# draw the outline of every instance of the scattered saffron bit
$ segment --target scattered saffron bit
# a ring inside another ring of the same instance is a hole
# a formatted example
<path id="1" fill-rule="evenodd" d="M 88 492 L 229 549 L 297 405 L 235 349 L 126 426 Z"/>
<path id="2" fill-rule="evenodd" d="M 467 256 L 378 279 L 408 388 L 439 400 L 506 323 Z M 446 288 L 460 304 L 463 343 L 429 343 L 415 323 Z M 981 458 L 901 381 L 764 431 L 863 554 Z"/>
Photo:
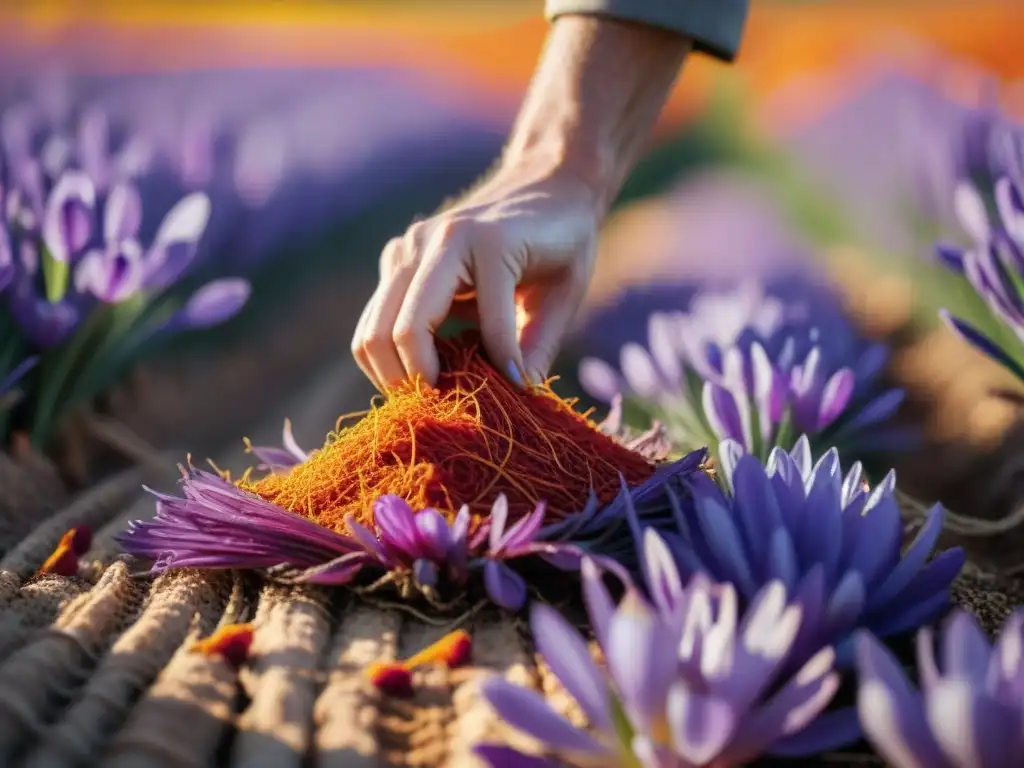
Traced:
<path id="1" fill-rule="evenodd" d="M 375 662 L 368 668 L 367 673 L 371 683 L 385 695 L 400 698 L 407 698 L 413 695 L 413 690 L 411 672 L 400 662 Z"/>
<path id="2" fill-rule="evenodd" d="M 52 574 L 70 577 L 77 574 L 79 567 L 79 558 L 86 554 L 90 549 L 92 540 L 92 533 L 90 528 L 86 526 L 80 526 L 68 530 L 63 536 L 51 555 L 47 559 L 39 570 L 40 574 Z"/>
<path id="3" fill-rule="evenodd" d="M 453 669 L 468 663 L 471 657 L 472 643 L 470 634 L 463 630 L 458 630 L 444 636 L 439 640 L 405 661 L 378 661 L 369 665 L 367 672 L 370 682 L 379 690 L 389 696 L 408 697 L 413 694 L 411 673 L 413 669 L 432 663 L 439 663 Z"/>
<path id="4" fill-rule="evenodd" d="M 455 340 L 438 340 L 442 369 L 436 389 L 419 380 L 401 384 L 361 419 L 332 433 L 324 446 L 290 471 L 253 480 L 247 476 L 238 481 L 240 487 L 342 534 L 346 532 L 345 517 L 350 514 L 364 524 L 372 523 L 372 503 L 380 494 L 394 494 L 406 499 L 415 510 L 433 506 L 451 518 L 466 503 L 477 522 L 487 516 L 494 498 L 501 492 L 507 496 L 511 523 L 531 513 L 540 499 L 546 501 L 548 518 L 553 521 L 577 511 L 592 489 L 604 504 L 613 500 L 621 489 L 620 475 L 630 487 L 648 480 L 655 470 L 654 464 L 600 432 L 593 422 L 574 410 L 575 401 L 562 400 L 546 383 L 524 391 L 513 385 L 481 356 L 478 335 L 465 335 Z"/>
<path id="5" fill-rule="evenodd" d="M 220 628 L 207 638 L 197 641 L 192 647 L 192 652 L 200 653 L 209 657 L 219 656 L 231 666 L 237 668 L 243 665 L 248 657 L 253 638 L 254 629 L 252 624 L 230 624 Z"/>
<path id="6" fill-rule="evenodd" d="M 446 635 L 430 646 L 416 654 L 404 662 L 405 666 L 410 669 L 432 663 L 441 663 L 451 668 L 456 668 L 468 662 L 471 658 L 472 644 L 471 636 L 464 630 L 458 630 Z"/>

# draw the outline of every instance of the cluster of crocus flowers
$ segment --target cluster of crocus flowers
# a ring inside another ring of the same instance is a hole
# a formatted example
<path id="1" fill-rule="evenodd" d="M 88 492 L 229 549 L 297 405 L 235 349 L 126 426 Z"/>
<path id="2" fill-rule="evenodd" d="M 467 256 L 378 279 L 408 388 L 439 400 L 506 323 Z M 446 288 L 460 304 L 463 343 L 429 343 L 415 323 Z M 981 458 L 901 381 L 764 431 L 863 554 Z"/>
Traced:
<path id="1" fill-rule="evenodd" d="M 796 644 L 803 649 L 833 644 L 842 663 L 852 662 L 852 632 L 864 628 L 881 638 L 903 635 L 940 616 L 950 605 L 950 587 L 965 562 L 960 547 L 934 553 L 943 526 L 944 510 L 938 504 L 930 510 L 915 538 L 904 550 L 904 527 L 895 491 L 895 474 L 891 473 L 873 489 L 867 485 L 860 464 L 854 464 L 845 476 L 834 448 L 814 463 L 807 438 L 801 436 L 791 453 L 775 448 L 766 465 L 734 441 L 724 441 L 719 451 L 718 483 L 703 475 L 692 476 L 689 503 L 676 505 L 677 526 L 666 538 L 672 556 L 685 576 L 699 573 L 734 585 L 741 601 L 749 604 L 768 581 L 780 581 L 795 598 L 821 604 L 826 608 L 806 619 Z"/>
<path id="2" fill-rule="evenodd" d="M 959 219 L 972 240 L 972 246 L 965 248 L 943 245 L 938 246 L 939 257 L 946 266 L 966 279 L 998 320 L 1012 332 L 1008 344 L 1000 338 L 994 338 L 966 320 L 944 310 L 941 315 L 962 338 L 1024 380 L 1024 356 L 1019 348 L 1024 338 L 1024 292 L 1021 285 L 1024 280 L 1024 194 L 1020 185 L 1005 174 L 996 181 L 992 197 L 996 215 L 990 217 L 986 197 L 967 181 L 957 188 L 956 205 Z"/>
<path id="3" fill-rule="evenodd" d="M 1024 733 L 1024 611 L 1018 610 L 1009 617 L 993 647 L 972 615 L 959 610 L 950 616 L 937 640 L 933 629 L 922 629 L 917 638 L 917 670 L 921 689 L 912 687 L 899 660 L 870 634 L 863 634 L 857 639 L 858 708 L 863 731 L 874 748 L 894 768 L 1008 768 L 1020 764 Z"/>
<path id="4" fill-rule="evenodd" d="M 482 683 L 482 694 L 506 724 L 535 738 L 562 757 L 597 765 L 638 765 L 670 768 L 696 766 L 742 766 L 768 752 L 788 757 L 812 754 L 844 743 L 856 736 L 856 720 L 821 718 L 841 683 L 832 648 L 825 646 L 804 657 L 799 654 L 799 640 L 804 623 L 827 609 L 823 602 L 802 601 L 789 593 L 781 580 L 766 583 L 744 611 L 734 586 L 714 583 L 699 575 L 684 586 L 673 564 L 651 550 L 650 559 L 664 564 L 657 577 L 667 586 L 656 593 L 657 607 L 630 587 L 617 607 L 606 589 L 599 568 L 588 560 L 583 567 L 584 594 L 592 627 L 606 664 L 604 670 L 595 663 L 585 640 L 554 608 L 535 603 L 531 616 L 533 635 L 544 661 L 588 718 L 589 730 L 578 729 L 537 694 L 498 677 Z M 478 746 L 477 754 L 492 766 L 548 764 L 501 745 Z M 648 547 L 657 547 L 657 535 L 647 536 Z"/>
<path id="5" fill-rule="evenodd" d="M 619 397 L 665 426 L 674 445 L 690 449 L 731 438 L 765 460 L 773 447 L 790 448 L 798 435 L 809 434 L 816 453 L 835 444 L 860 452 L 899 449 L 899 434 L 887 424 L 903 401 L 903 390 L 883 388 L 881 378 L 889 355 L 885 345 L 864 342 L 828 303 L 834 301 L 829 292 L 797 279 L 797 292 L 772 292 L 759 282 L 749 281 L 726 292 L 699 292 L 686 311 L 654 313 L 649 319 L 647 346 L 632 341 L 621 348 L 618 370 L 596 357 L 581 362 L 580 381 L 591 396 L 608 403 Z"/>
<path id="6" fill-rule="evenodd" d="M 298 446 L 286 424 L 284 448 L 252 448 L 269 473 L 257 480 L 248 473 L 235 483 L 219 475 L 187 468 L 181 497 L 157 494 L 157 515 L 151 520 L 133 524 L 120 540 L 127 552 L 155 560 L 155 571 L 188 567 L 258 569 L 284 580 L 321 584 L 395 585 L 405 594 L 419 594 L 437 606 L 481 586 L 494 603 L 514 611 L 528 599 L 524 571 L 545 565 L 564 570 L 575 570 L 586 555 L 625 578 L 634 552 L 628 518 L 633 512 L 650 525 L 667 525 L 675 497 L 685 494 L 690 476 L 700 471 L 706 453 L 700 450 L 671 463 L 650 460 L 662 442 L 657 432 L 614 440 L 619 424 L 594 425 L 545 387 L 519 391 L 478 356 L 478 341 L 469 337 L 440 344 L 444 366 L 436 389 L 419 382 L 406 383 L 360 421 L 333 434 L 319 451 L 307 452 Z"/>
<path id="7" fill-rule="evenodd" d="M 249 282 L 241 278 L 218 279 L 185 296 L 178 287 L 192 265 L 210 216 L 211 200 L 201 191 L 185 196 L 167 211 L 151 236 L 144 234 L 143 223 L 159 211 L 148 211 L 134 177 L 146 166 L 109 153 L 109 126 L 101 110 L 87 110 L 77 116 L 77 135 L 66 127 L 33 120 L 31 110 L 13 108 L 2 116 L 3 130 L 0 139 L 0 285 L 13 322 L 5 330 L 4 349 L 26 354 L 29 363 L 39 357 L 42 362 L 23 385 L 31 414 L 28 420 L 35 444 L 43 444 L 67 409 L 100 393 L 133 362 L 176 333 L 216 325 L 234 316 L 249 298 Z M 2 375 L 24 374 L 17 357 L 7 357 Z"/>

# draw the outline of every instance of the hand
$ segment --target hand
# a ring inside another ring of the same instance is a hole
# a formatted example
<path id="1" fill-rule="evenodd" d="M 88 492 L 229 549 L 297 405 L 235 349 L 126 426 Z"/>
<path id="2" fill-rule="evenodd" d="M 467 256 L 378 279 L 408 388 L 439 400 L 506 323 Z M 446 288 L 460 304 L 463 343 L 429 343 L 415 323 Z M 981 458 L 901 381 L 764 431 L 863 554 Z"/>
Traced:
<path id="1" fill-rule="evenodd" d="M 516 382 L 544 379 L 586 290 L 593 268 L 597 227 L 645 145 L 651 129 L 691 45 L 691 40 L 663 30 L 597 17 L 565 15 L 556 20 L 497 172 L 453 207 L 431 219 L 413 225 L 403 237 L 391 241 L 382 253 L 380 281 L 356 328 L 351 348 L 361 369 L 383 391 L 416 374 L 434 384 L 440 369 L 433 334 L 450 313 L 475 316 L 490 361 Z"/>
<path id="2" fill-rule="evenodd" d="M 380 283 L 360 318 L 352 342 L 352 350 L 361 369 L 382 391 L 416 374 L 434 384 L 440 368 L 433 334 L 450 313 L 478 321 L 485 350 L 492 363 L 517 383 L 544 380 L 587 288 L 593 270 L 596 234 L 603 203 L 587 184 L 564 169 L 538 171 L 523 163 L 505 162 L 489 180 L 445 212 L 411 226 L 404 236 L 389 241 L 380 258 Z"/>

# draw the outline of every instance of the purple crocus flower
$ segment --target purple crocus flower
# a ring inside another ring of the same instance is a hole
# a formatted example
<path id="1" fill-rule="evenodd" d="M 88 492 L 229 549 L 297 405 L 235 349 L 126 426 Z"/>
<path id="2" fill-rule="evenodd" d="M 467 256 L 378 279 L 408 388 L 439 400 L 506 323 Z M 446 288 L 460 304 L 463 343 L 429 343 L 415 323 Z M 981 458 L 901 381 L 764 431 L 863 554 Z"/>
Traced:
<path id="1" fill-rule="evenodd" d="M 994 192 L 997 219 L 993 222 L 989 217 L 985 200 L 973 186 L 965 182 L 958 187 L 956 198 L 957 213 L 962 225 L 974 242 L 967 250 L 945 245 L 938 246 L 938 256 L 947 267 L 965 277 L 996 318 L 1014 334 L 1017 343 L 995 339 L 970 323 L 943 310 L 940 315 L 959 336 L 1024 380 L 1024 357 L 1017 348 L 1024 339 L 1024 295 L 1021 288 L 1024 277 L 1024 196 L 1018 184 L 1005 175 L 997 181 Z"/>
<path id="2" fill-rule="evenodd" d="M 922 628 L 917 639 L 917 664 L 921 691 L 913 689 L 896 657 L 867 632 L 856 639 L 859 680 L 858 708 L 863 729 L 869 741 L 892 768 L 1009 768 L 1020 764 L 1024 738 L 1024 611 L 1018 610 L 1008 619 L 993 648 L 972 615 L 960 610 L 950 616 L 940 637 L 938 659 L 932 630 Z"/>
<path id="3" fill-rule="evenodd" d="M 889 355 L 886 346 L 861 342 L 848 322 L 826 304 L 834 299 L 830 293 L 799 278 L 784 291 L 746 282 L 728 293 L 698 293 L 687 312 L 655 313 L 649 317 L 647 346 L 631 341 L 621 349 L 619 371 L 598 358 L 584 360 L 579 371 L 582 385 L 590 394 L 606 403 L 621 395 L 632 405 L 664 424 L 671 442 L 686 450 L 728 438 L 739 442 L 764 459 L 776 444 L 788 449 L 798 433 L 811 435 L 817 448 L 839 443 L 860 451 L 900 449 L 899 433 L 883 426 L 903 402 L 903 390 L 884 390 L 879 382 Z"/>
<path id="4" fill-rule="evenodd" d="M 249 451 L 254 454 L 261 463 L 256 467 L 260 470 L 278 473 L 285 472 L 308 459 L 310 453 L 301 448 L 295 438 L 290 420 L 285 418 L 282 434 L 282 446 L 253 446 L 246 440 L 246 444 Z"/>
<path id="5" fill-rule="evenodd" d="M 530 617 L 533 635 L 545 662 L 588 717 L 590 731 L 578 728 L 552 709 L 540 695 L 495 676 L 482 684 L 481 692 L 503 721 L 536 739 L 562 756 L 588 759 L 596 764 L 656 766 L 662 768 L 745 765 L 767 751 L 789 756 L 809 754 L 856 737 L 855 729 L 819 718 L 840 686 L 832 649 L 827 647 L 800 661 L 799 672 L 788 680 L 782 674 L 805 619 L 825 606 L 790 602 L 782 582 L 767 583 L 744 614 L 734 588 L 697 577 L 680 590 L 671 610 L 657 610 L 631 589 L 616 608 L 594 563 L 587 561 L 583 568 L 584 592 L 591 623 L 607 664 L 607 675 L 593 661 L 584 638 L 552 607 L 535 603 Z M 492 766 L 517 765 L 509 748 L 479 746 L 476 753 Z"/>
<path id="6" fill-rule="evenodd" d="M 844 477 L 835 448 L 813 463 L 809 440 L 801 436 L 791 453 L 774 448 L 766 465 L 733 440 L 723 441 L 719 451 L 721 487 L 704 474 L 691 475 L 691 501 L 676 505 L 676 530 L 666 536 L 682 574 L 704 573 L 717 580 L 734 584 L 742 601 L 751 601 L 766 582 L 780 579 L 790 593 L 820 602 L 826 608 L 804 623 L 797 645 L 803 649 L 835 644 L 842 664 L 852 660 L 850 632 L 863 627 L 883 638 L 906 633 L 939 616 L 949 607 L 949 587 L 964 563 L 963 550 L 954 547 L 931 557 L 943 527 L 944 511 L 940 505 L 933 507 L 911 545 L 903 552 L 903 525 L 892 471 L 874 490 L 867 488 L 859 462 Z M 633 523 L 638 546 L 643 536 L 641 523 Z"/>
<path id="7" fill-rule="evenodd" d="M 671 507 L 677 496 L 666 491 L 674 486 L 679 494 L 685 493 L 689 476 L 698 471 L 706 454 L 701 451 L 660 467 L 644 485 L 623 489 L 613 502 L 603 506 L 593 495 L 579 512 L 555 523 L 545 524 L 545 504 L 539 503 L 531 514 L 509 526 L 507 499 L 499 494 L 490 512 L 473 531 L 469 509 L 463 506 L 450 524 L 437 509 L 413 510 L 403 498 L 383 494 L 374 504 L 373 524 L 369 527 L 350 517 L 346 521 L 349 533 L 343 536 L 324 529 L 329 546 L 343 550 L 313 563 L 307 558 L 294 562 L 288 558 L 293 548 L 301 548 L 309 531 L 320 527 L 210 474 L 189 469 L 184 478 L 184 500 L 158 496 L 158 515 L 151 521 L 134 523 L 119 540 L 130 554 L 156 559 L 155 572 L 197 561 L 210 568 L 268 568 L 291 581 L 324 584 L 347 584 L 364 569 L 377 570 L 434 598 L 445 582 L 462 588 L 470 575 L 481 573 L 484 588 L 494 604 L 518 611 L 526 602 L 526 583 L 518 569 L 541 561 L 563 571 L 576 571 L 587 556 L 629 583 L 631 559 L 635 556 L 627 514 L 635 515 L 657 528 L 671 521 Z M 284 473 L 310 456 L 296 443 L 287 421 L 284 430 L 284 448 L 248 446 L 265 470 Z M 282 541 L 281 556 L 275 563 L 253 563 L 244 542 L 251 538 L 270 545 L 276 536 Z M 222 507 L 226 515 L 212 537 L 197 535 L 195 519 L 213 515 Z M 642 444 L 661 444 L 650 435 L 632 439 Z M 258 513 L 248 520 L 244 512 L 253 503 Z M 219 536 L 225 527 L 237 526 L 233 536 Z M 272 534 L 255 532 L 255 528 L 271 528 Z M 289 541 L 295 535 L 303 541 Z"/>

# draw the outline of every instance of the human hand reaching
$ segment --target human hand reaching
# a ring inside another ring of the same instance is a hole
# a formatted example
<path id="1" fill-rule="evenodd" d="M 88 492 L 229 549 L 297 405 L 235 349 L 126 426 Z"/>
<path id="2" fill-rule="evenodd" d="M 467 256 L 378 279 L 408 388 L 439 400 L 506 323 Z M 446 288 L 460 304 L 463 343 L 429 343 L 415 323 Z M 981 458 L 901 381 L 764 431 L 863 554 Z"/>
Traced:
<path id="1" fill-rule="evenodd" d="M 363 372 L 383 391 L 414 375 L 435 384 L 440 367 L 433 334 L 450 314 L 473 319 L 479 324 L 484 348 L 492 363 L 517 384 L 545 379 L 593 273 L 597 227 L 646 144 L 649 133 L 691 45 L 691 40 L 663 30 L 596 17 L 570 15 L 557 18 L 508 145 L 494 174 L 445 211 L 411 226 L 404 235 L 389 242 L 380 258 L 380 283 L 360 318 L 352 342 L 352 351 Z"/>
<path id="2" fill-rule="evenodd" d="M 583 298 L 593 270 L 596 233 L 600 215 L 599 197 L 585 182 L 563 169 L 539 170 L 524 164 L 504 164 L 490 179 L 452 207 L 430 219 L 413 224 L 404 235 L 389 242 L 380 259 L 380 281 L 357 326 L 351 347 L 360 367 L 381 391 L 417 374 L 434 383 L 440 367 L 433 334 L 450 314 L 478 323 L 484 347 L 491 362 L 517 384 L 545 378 L 574 315 Z"/>

